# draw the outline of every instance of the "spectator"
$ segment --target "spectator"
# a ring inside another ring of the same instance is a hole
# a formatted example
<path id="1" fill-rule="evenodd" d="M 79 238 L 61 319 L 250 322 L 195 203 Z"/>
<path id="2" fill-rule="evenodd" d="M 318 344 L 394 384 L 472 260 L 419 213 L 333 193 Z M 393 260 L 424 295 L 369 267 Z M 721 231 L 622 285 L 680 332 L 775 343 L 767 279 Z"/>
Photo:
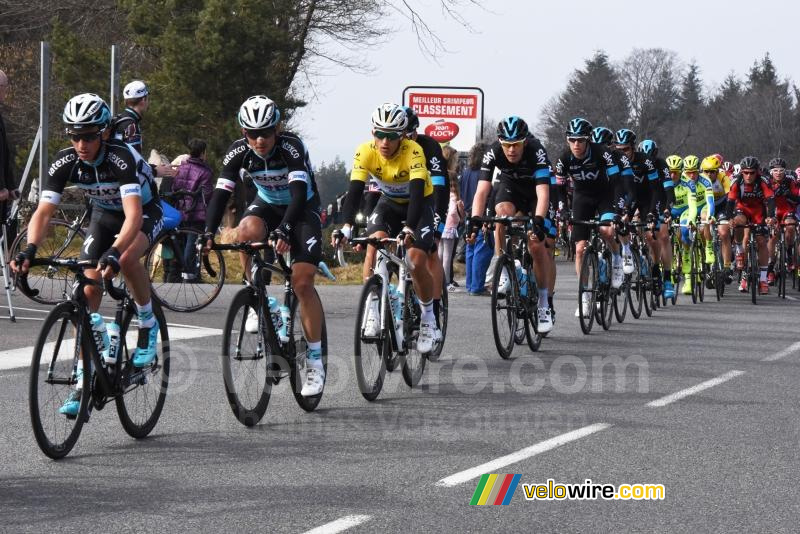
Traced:
<path id="1" fill-rule="evenodd" d="M 486 279 L 486 273 L 493 254 L 493 238 L 491 234 L 484 236 L 484 232 L 478 232 L 477 238 L 474 245 L 467 244 L 466 251 L 466 288 L 470 295 L 483 295 L 487 293 L 484 287 Z M 460 186 L 461 198 L 466 208 L 467 217 L 485 215 L 483 214 L 471 214 L 471 208 L 480 175 L 480 167 L 483 156 L 488 148 L 487 144 L 478 142 L 470 151 L 467 166 L 462 175 Z"/>
<path id="2" fill-rule="evenodd" d="M 439 255 L 443 265 L 445 281 L 448 291 L 453 291 L 458 287 L 453 278 L 453 259 L 456 243 L 458 239 L 458 228 L 464 216 L 464 205 L 460 198 L 457 177 L 458 155 L 457 151 L 449 146 L 443 148 L 443 153 L 446 163 L 450 187 L 450 195 L 444 230 L 439 245 Z"/>
<path id="3" fill-rule="evenodd" d="M 187 190 L 197 194 L 195 198 L 182 197 L 178 199 L 176 206 L 182 214 L 182 226 L 202 233 L 204 229 L 207 203 L 212 193 L 212 178 L 213 172 L 207 161 L 206 151 L 207 145 L 205 141 L 197 139 L 193 139 L 188 142 L 189 156 L 178 168 L 173 181 L 173 191 L 182 190 Z M 185 269 L 192 269 L 180 274 L 188 283 L 195 283 L 198 278 L 198 272 L 195 265 L 196 255 L 195 243 L 188 239 L 184 246 Z"/>
<path id="4" fill-rule="evenodd" d="M 13 159 L 8 140 L 5 125 L 1 114 L 0 117 L 0 225 L 4 222 L 6 217 L 9 201 L 18 198 L 19 194 L 14 176 L 12 167 Z M 9 82 L 8 78 L 4 72 L 0 69 L 0 105 L 4 104 L 8 90 Z M 12 229 L 7 236 L 9 246 L 15 235 L 15 229 Z M 0 231 L 6 231 L 6 228 L 2 227 Z"/>

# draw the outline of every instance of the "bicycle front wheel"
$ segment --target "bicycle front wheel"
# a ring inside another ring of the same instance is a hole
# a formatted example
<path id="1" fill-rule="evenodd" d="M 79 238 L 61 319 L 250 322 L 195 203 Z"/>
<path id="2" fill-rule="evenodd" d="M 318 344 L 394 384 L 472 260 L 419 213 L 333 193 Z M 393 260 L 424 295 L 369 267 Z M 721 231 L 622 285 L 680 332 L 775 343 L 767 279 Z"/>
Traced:
<path id="1" fill-rule="evenodd" d="M 34 435 L 37 443 L 44 454 L 53 459 L 60 459 L 67 455 L 75 445 L 87 416 L 90 399 L 90 356 L 84 342 L 76 337 L 78 330 L 78 313 L 72 302 L 63 302 L 55 307 L 46 317 L 34 348 L 29 377 L 29 408 Z M 59 412 L 68 399 L 79 400 L 77 415 L 66 415 Z M 81 360 L 86 354 L 86 362 Z M 83 372 L 78 369 L 88 370 Z"/>
<path id="2" fill-rule="evenodd" d="M 581 329 L 586 336 L 590 333 L 595 320 L 595 308 L 597 300 L 598 282 L 598 266 L 596 254 L 590 249 L 586 247 L 582 258 L 580 270 L 578 294 L 578 312 Z"/>
<path id="3" fill-rule="evenodd" d="M 295 400 L 302 409 L 308 412 L 314 411 L 321 400 L 324 390 L 317 395 L 309 397 L 302 396 L 301 391 L 304 384 L 306 373 L 308 345 L 303 330 L 302 322 L 303 314 L 298 298 L 293 298 L 291 314 L 292 312 L 291 331 L 287 333 L 293 344 L 291 350 L 293 361 L 290 367 L 290 383 Z M 322 309 L 321 322 L 321 354 L 323 369 L 327 381 L 327 365 L 328 353 L 327 332 L 324 311 Z M 315 289 L 315 294 L 319 300 L 319 297 Z M 322 306 L 320 299 L 320 307 Z"/>
<path id="4" fill-rule="evenodd" d="M 357 380 L 360 392 L 367 401 L 374 401 L 381 392 L 386 370 L 386 362 L 390 357 L 392 350 L 391 342 L 387 332 L 378 328 L 378 335 L 371 337 L 364 336 L 370 313 L 375 313 L 375 317 L 379 317 L 380 301 L 383 289 L 383 279 L 377 275 L 373 275 L 364 285 L 359 302 L 358 312 L 356 316 L 354 342 L 354 360 Z M 387 310 L 385 324 L 387 328 L 391 328 L 393 324 Z"/>
<path id="5" fill-rule="evenodd" d="M 64 267 L 48 266 L 31 267 L 27 276 L 29 286 L 34 290 L 38 291 L 38 295 L 30 297 L 35 302 L 52 305 L 69 299 L 71 295 L 71 289 L 75 278 L 74 273 Z M 84 230 L 80 228 L 74 229 L 66 221 L 54 219 L 49 222 L 48 229 L 37 250 L 37 257 L 59 258 L 78 257 L 84 244 L 85 236 Z M 27 242 L 27 228 L 16 237 L 9 250 L 8 262 L 14 258 Z"/>
<path id="6" fill-rule="evenodd" d="M 445 342 L 446 338 L 448 318 L 448 294 L 447 285 L 443 283 L 443 286 L 440 301 L 438 317 L 438 324 L 441 334 L 441 339 L 434 345 L 434 349 L 427 355 L 428 361 L 435 362 L 440 358 Z"/>
<path id="7" fill-rule="evenodd" d="M 191 229 L 178 229 L 161 235 L 147 253 L 145 264 L 151 283 L 153 295 L 163 306 L 173 311 L 184 312 L 192 312 L 204 308 L 218 296 L 224 283 L 226 270 L 222 251 L 213 250 L 204 258 L 196 253 L 193 244 L 197 242 L 200 233 Z M 188 244 L 190 252 L 186 255 Z"/>
<path id="8" fill-rule="evenodd" d="M 630 275 L 629 284 L 629 289 L 626 294 L 632 317 L 638 320 L 641 316 L 643 301 L 646 296 L 646 292 L 642 275 L 642 264 L 641 255 L 638 250 L 633 253 L 634 272 Z"/>
<path id="9" fill-rule="evenodd" d="M 404 312 L 404 326 L 407 351 L 403 359 L 402 374 L 404 380 L 409 387 L 413 387 L 417 386 L 424 372 L 427 359 L 426 355 L 420 352 L 416 348 L 416 343 L 411 341 L 416 339 L 419 333 L 419 329 L 421 314 L 420 305 L 412 283 L 406 285 Z"/>
<path id="10" fill-rule="evenodd" d="M 749 247 L 749 259 L 748 257 L 749 265 L 749 287 L 751 294 L 751 298 L 753 305 L 757 304 L 757 299 L 760 270 L 758 262 L 758 258 L 756 244 L 756 236 L 751 231 Z"/>
<path id="11" fill-rule="evenodd" d="M 274 380 L 272 374 L 276 372 L 272 347 L 264 332 L 268 329 L 274 333 L 274 325 L 264 323 L 271 320 L 268 309 L 259 310 L 258 298 L 252 288 L 246 287 L 236 293 L 228 309 L 222 343 L 222 366 L 224 383 L 227 399 L 235 417 L 244 425 L 250 427 L 258 423 L 266 412 Z M 248 321 L 250 314 L 256 314 L 258 322 Z"/>
<path id="12" fill-rule="evenodd" d="M 123 427 L 128 434 L 137 439 L 144 438 L 153 430 L 162 412 L 166 397 L 169 379 L 170 359 L 170 348 L 167 322 L 159 303 L 153 299 L 153 313 L 158 323 L 159 331 L 156 358 L 148 365 L 142 368 L 135 368 L 132 363 L 134 352 L 128 345 L 127 333 L 130 329 L 131 321 L 135 313 L 133 306 L 129 307 L 123 316 L 123 323 L 120 328 L 122 345 L 119 353 L 122 360 L 124 394 L 118 395 L 115 399 L 117 412 Z M 131 342 L 136 338 L 130 337 Z"/>
<path id="13" fill-rule="evenodd" d="M 516 272 L 515 265 L 507 256 L 503 255 L 498 258 L 493 275 L 491 297 L 493 334 L 496 347 L 500 356 L 504 359 L 508 359 L 513 349 L 518 324 L 517 320 L 516 291 Z"/>

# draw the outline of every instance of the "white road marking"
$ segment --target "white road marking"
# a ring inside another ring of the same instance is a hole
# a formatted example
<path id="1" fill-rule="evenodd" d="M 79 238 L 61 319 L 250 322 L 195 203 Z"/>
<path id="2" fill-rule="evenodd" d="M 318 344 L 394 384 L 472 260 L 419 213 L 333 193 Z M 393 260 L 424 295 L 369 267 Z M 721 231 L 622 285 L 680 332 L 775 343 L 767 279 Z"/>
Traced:
<path id="1" fill-rule="evenodd" d="M 785 298 L 794 301 L 798 301 L 799 299 L 795 297 L 787 295 Z"/>
<path id="2" fill-rule="evenodd" d="M 28 367 L 30 365 L 34 346 L 18 348 L 0 351 L 0 370 Z M 217 329 L 182 326 L 168 323 L 170 339 L 171 344 L 178 341 L 206 337 L 217 336 L 222 334 L 222 329 Z M 128 346 L 135 346 L 137 339 L 137 330 L 135 327 L 130 329 L 126 337 Z M 49 350 L 52 351 L 54 347 L 54 342 L 45 345 L 45 351 Z"/>
<path id="3" fill-rule="evenodd" d="M 776 353 L 766 357 L 761 360 L 763 362 L 769 362 L 778 360 L 790 355 L 800 350 L 800 342 L 796 342 L 785 349 Z"/>
<path id="4" fill-rule="evenodd" d="M 744 374 L 744 371 L 733 370 L 718 377 L 701 383 L 689 388 L 685 389 L 650 402 L 646 405 L 649 407 L 662 407 L 668 405 L 681 399 L 725 382 L 731 379 Z"/>
<path id="5" fill-rule="evenodd" d="M 518 451 L 448 477 L 438 481 L 435 485 L 443 487 L 452 487 L 479 477 L 484 474 L 495 472 L 507 466 L 537 455 L 611 427 L 611 424 L 597 423 L 549 439 Z"/>
<path id="6" fill-rule="evenodd" d="M 305 532 L 304 534 L 335 534 L 364 523 L 370 520 L 372 516 L 366 515 L 348 515 L 326 524 Z"/>

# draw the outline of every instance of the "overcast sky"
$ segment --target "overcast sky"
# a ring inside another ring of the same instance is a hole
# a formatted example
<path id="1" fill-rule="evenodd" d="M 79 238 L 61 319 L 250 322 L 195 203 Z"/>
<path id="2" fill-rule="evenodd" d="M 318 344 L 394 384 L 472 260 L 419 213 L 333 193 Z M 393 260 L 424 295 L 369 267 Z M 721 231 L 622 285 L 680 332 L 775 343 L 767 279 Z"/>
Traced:
<path id="1" fill-rule="evenodd" d="M 498 0 L 486 2 L 487 10 L 471 7 L 463 13 L 475 28 L 473 34 L 441 14 L 437 8 L 423 8 L 450 52 L 439 55 L 438 64 L 421 53 L 409 22 L 398 15 L 390 22 L 396 29 L 384 44 L 356 54 L 375 69 L 367 75 L 329 66 L 326 75 L 313 77 L 314 92 L 304 91 L 310 105 L 295 115 L 315 165 L 339 155 L 349 168 L 355 147 L 370 137 L 370 113 L 383 101 L 400 102 L 404 87 L 412 85 L 478 86 L 485 91 L 485 115 L 496 119 L 516 113 L 533 126 L 538 123 L 542 106 L 564 88 L 573 70 L 582 66 L 595 50 L 604 49 L 614 63 L 622 59 L 634 48 L 666 48 L 676 51 L 683 62 L 697 61 L 705 88 L 713 88 L 732 72 L 743 78 L 754 61 L 769 52 L 780 76 L 800 82 L 800 36 L 794 29 L 800 18 L 800 2 L 768 0 L 750 1 L 685 0 L 640 2 L 626 1 L 605 4 L 596 1 Z M 418 0 L 414 5 L 438 5 L 438 0 Z"/>

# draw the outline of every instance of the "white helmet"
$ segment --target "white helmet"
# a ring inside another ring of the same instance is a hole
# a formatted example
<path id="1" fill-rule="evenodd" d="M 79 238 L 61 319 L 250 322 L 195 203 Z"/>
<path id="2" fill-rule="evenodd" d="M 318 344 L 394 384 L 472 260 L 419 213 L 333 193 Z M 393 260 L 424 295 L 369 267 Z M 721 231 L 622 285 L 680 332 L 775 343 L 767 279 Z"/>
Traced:
<path id="1" fill-rule="evenodd" d="M 131 82 L 126 85 L 123 91 L 123 95 L 124 99 L 131 99 L 142 98 L 148 95 L 149 93 L 148 89 L 144 82 L 137 80 Z"/>
<path id="2" fill-rule="evenodd" d="M 741 165 L 737 163 L 738 164 L 734 164 L 734 174 L 738 175 L 741 171 Z"/>
<path id="3" fill-rule="evenodd" d="M 373 128 L 377 130 L 393 132 L 404 132 L 408 125 L 408 117 L 402 106 L 390 103 L 383 103 L 373 113 L 371 119 Z"/>
<path id="4" fill-rule="evenodd" d="M 270 128 L 276 126 L 280 120 L 280 112 L 274 102 L 264 95 L 256 95 L 247 99 L 241 106 L 238 115 L 239 124 L 246 129 L 257 129 Z"/>
<path id="5" fill-rule="evenodd" d="M 93 93 L 84 93 L 73 97 L 66 104 L 62 117 L 62 121 L 66 124 L 69 129 L 79 129 L 91 126 L 107 127 L 110 122 L 111 116 L 109 108 L 102 98 Z"/>

